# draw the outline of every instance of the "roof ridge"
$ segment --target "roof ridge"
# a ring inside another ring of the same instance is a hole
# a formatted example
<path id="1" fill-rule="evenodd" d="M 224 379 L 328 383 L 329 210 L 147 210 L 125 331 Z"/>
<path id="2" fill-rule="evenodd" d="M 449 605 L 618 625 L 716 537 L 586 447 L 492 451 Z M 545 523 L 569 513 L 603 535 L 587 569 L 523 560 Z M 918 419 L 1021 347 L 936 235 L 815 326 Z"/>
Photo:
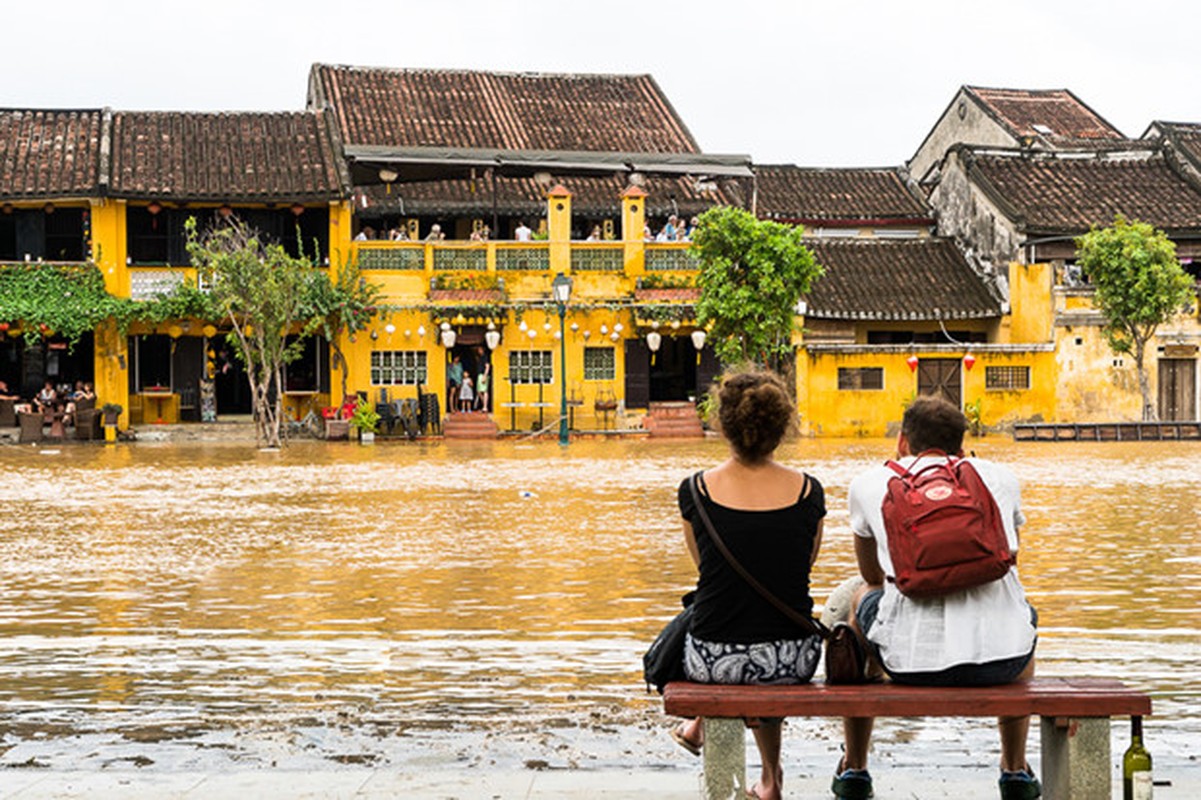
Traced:
<path id="1" fill-rule="evenodd" d="M 528 70 L 524 71 L 512 70 L 494 70 L 470 68 L 414 67 L 401 67 L 318 63 L 314 63 L 313 68 L 337 69 L 353 71 L 416 74 L 475 75 L 513 77 L 542 77 L 580 79 L 613 78 L 647 78 L 652 77 L 651 73 L 645 72 L 624 73 L 620 72 L 563 72 Z"/>

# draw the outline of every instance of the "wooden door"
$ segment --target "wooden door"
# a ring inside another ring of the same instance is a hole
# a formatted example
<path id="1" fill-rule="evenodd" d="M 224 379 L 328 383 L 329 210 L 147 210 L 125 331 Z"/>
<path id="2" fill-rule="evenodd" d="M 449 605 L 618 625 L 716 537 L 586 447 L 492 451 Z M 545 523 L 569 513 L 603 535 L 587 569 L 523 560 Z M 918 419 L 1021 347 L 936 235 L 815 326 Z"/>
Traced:
<path id="1" fill-rule="evenodd" d="M 1198 419 L 1196 405 L 1196 359 L 1160 359 L 1158 370 L 1158 413 L 1160 421 L 1190 421 Z"/>
<path id="2" fill-rule="evenodd" d="M 647 408 L 650 400 L 650 350 L 643 338 L 625 339 L 624 359 L 625 385 L 624 399 L 626 408 Z"/>
<path id="3" fill-rule="evenodd" d="M 930 395 L 941 396 L 957 408 L 962 408 L 961 360 L 957 358 L 931 358 L 919 360 L 918 371 L 918 395 Z"/>

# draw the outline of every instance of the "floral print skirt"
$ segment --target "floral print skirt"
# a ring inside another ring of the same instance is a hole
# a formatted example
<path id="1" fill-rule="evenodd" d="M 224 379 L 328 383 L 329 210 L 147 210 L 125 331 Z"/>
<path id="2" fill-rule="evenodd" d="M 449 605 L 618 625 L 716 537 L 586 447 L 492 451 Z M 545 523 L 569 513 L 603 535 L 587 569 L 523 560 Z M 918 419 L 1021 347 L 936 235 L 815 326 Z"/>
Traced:
<path id="1" fill-rule="evenodd" d="M 799 640 L 793 639 L 751 643 L 730 643 L 699 640 L 688 634 L 685 643 L 684 664 L 687 680 L 703 683 L 752 685 L 757 684 L 793 684 L 810 682 L 821 656 L 822 638 L 816 634 Z"/>

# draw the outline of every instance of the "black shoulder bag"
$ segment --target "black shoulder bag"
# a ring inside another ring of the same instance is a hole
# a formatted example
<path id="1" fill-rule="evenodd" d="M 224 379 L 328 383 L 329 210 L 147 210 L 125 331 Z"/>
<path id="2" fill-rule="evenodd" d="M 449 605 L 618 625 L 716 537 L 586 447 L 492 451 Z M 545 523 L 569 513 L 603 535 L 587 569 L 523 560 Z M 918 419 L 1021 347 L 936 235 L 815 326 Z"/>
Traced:
<path id="1" fill-rule="evenodd" d="M 826 641 L 825 666 L 827 684 L 853 684 L 866 682 L 865 674 L 867 663 L 866 651 L 856 632 L 846 623 L 838 623 L 831 629 L 814 619 L 799 612 L 779 599 L 744 569 L 729 550 L 713 525 L 702 502 L 698 488 L 698 472 L 690 478 L 690 487 L 695 506 L 708 534 L 732 568 L 761 596 L 810 635 L 817 634 Z"/>

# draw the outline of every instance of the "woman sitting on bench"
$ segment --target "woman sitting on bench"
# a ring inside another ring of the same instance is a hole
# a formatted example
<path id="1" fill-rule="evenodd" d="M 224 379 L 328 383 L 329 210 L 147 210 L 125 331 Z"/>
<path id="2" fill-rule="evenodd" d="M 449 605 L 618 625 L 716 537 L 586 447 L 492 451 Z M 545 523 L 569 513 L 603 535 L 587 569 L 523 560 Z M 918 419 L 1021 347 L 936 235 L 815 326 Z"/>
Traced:
<path id="1" fill-rule="evenodd" d="M 809 593 L 809 573 L 819 551 L 825 513 L 824 491 L 817 479 L 776 462 L 772 456 L 785 435 L 796 429 L 796 409 L 782 380 L 773 373 L 754 371 L 726 376 L 718 390 L 718 421 L 731 450 L 730 459 L 696 476 L 700 503 L 732 557 L 773 595 L 806 618 L 814 606 Z M 686 544 L 700 574 L 684 656 L 685 673 L 690 682 L 730 684 L 796 684 L 810 681 L 821 654 L 821 637 L 805 630 L 773 605 L 743 578 L 715 543 L 693 498 L 690 477 L 680 484 L 678 498 Z M 749 795 L 766 800 L 780 799 L 783 775 L 780 760 L 782 719 L 749 720 L 762 760 L 762 773 Z M 700 719 L 683 722 L 672 734 L 678 743 L 697 755 L 704 742 Z"/>

